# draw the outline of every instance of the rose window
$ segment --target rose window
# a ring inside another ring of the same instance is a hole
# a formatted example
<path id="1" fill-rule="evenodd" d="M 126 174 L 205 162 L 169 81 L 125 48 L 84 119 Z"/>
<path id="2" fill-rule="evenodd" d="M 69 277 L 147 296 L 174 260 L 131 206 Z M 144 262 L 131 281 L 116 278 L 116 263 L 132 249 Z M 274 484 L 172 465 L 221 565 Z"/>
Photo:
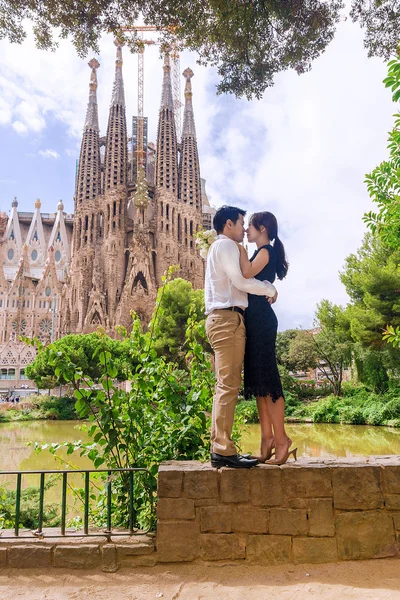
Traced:
<path id="1" fill-rule="evenodd" d="M 25 319 L 22 319 L 19 326 L 19 330 L 21 333 L 25 333 L 27 327 L 27 323 Z M 14 332 L 17 332 L 18 326 L 17 321 L 14 321 L 12 324 L 12 328 Z"/>
<path id="2" fill-rule="evenodd" d="M 39 324 L 39 339 L 42 341 L 51 337 L 52 324 L 50 319 L 43 319 Z"/>

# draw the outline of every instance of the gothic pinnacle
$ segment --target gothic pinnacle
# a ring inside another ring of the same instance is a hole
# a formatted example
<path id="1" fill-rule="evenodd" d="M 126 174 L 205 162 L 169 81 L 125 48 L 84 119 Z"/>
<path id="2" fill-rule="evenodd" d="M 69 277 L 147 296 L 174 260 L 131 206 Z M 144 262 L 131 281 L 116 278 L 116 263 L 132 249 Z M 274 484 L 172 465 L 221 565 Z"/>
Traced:
<path id="1" fill-rule="evenodd" d="M 191 136 L 196 137 L 196 134 L 194 118 L 192 102 L 192 94 L 191 79 L 194 75 L 192 70 L 188 67 L 183 73 L 186 80 L 185 89 L 185 105 L 184 112 L 182 133 L 182 137 L 187 136 Z"/>
<path id="2" fill-rule="evenodd" d="M 111 105 L 119 105 L 125 107 L 125 99 L 122 72 L 123 59 L 122 58 L 122 43 L 117 39 L 115 39 L 114 43 L 117 48 L 115 66 L 115 76 L 111 101 Z"/>
<path id="3" fill-rule="evenodd" d="M 170 58 L 169 53 L 167 50 L 164 55 L 164 64 L 163 68 L 164 72 L 162 92 L 161 103 L 161 109 L 166 108 L 172 111 L 174 110 L 171 77 L 171 73 Z"/>
<path id="4" fill-rule="evenodd" d="M 92 71 L 91 72 L 89 87 L 89 98 L 85 122 L 84 127 L 85 130 L 90 129 L 97 132 L 99 131 L 98 115 L 97 98 L 97 75 L 96 71 L 99 67 L 100 63 L 94 58 L 90 60 L 88 64 Z"/>

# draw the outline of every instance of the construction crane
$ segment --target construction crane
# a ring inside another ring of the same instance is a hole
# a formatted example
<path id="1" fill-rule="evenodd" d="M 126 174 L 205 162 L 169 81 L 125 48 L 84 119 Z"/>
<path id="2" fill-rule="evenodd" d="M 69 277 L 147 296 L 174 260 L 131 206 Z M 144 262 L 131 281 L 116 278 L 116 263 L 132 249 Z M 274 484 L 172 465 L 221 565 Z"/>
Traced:
<path id="1" fill-rule="evenodd" d="M 140 32 L 142 36 L 138 41 L 138 102 L 137 135 L 136 158 L 137 173 L 139 173 L 139 169 L 146 166 L 146 148 L 144 148 L 144 52 L 146 45 L 152 45 L 160 43 L 154 40 L 143 39 L 144 32 L 158 32 L 159 30 L 154 26 L 141 25 L 141 26 L 122 27 L 121 31 L 131 31 Z M 172 73 L 173 98 L 175 122 L 178 141 L 180 141 L 181 131 L 181 109 L 182 105 L 181 100 L 180 75 L 180 57 L 179 52 L 175 44 L 173 44 L 171 55 L 173 68 Z"/>

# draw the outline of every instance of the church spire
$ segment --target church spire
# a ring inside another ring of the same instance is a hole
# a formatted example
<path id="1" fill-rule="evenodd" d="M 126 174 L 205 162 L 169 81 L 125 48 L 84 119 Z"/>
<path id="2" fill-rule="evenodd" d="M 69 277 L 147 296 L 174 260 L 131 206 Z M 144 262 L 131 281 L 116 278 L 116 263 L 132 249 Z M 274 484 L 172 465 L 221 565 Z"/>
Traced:
<path id="1" fill-rule="evenodd" d="M 104 190 L 111 189 L 126 183 L 127 177 L 127 132 L 125 108 L 125 100 L 122 71 L 122 44 L 116 39 L 114 43 L 117 48 L 116 58 L 115 75 L 110 108 L 106 140 Z"/>
<path id="2" fill-rule="evenodd" d="M 125 108 L 125 98 L 123 81 L 122 70 L 123 61 L 122 56 L 122 47 L 121 43 L 117 39 L 114 42 L 117 48 L 115 68 L 115 77 L 113 87 L 112 97 L 111 101 L 111 105 L 119 105 Z"/>
<path id="3" fill-rule="evenodd" d="M 177 151 L 177 141 L 176 130 L 173 107 L 173 99 L 171 79 L 171 70 L 169 53 L 167 51 L 164 56 L 164 73 L 161 103 L 158 126 L 157 141 L 156 186 L 160 188 L 165 188 L 177 196 L 178 186 Z"/>
<path id="4" fill-rule="evenodd" d="M 174 107 L 173 104 L 173 97 L 171 79 L 171 74 L 170 57 L 167 51 L 164 56 L 164 68 L 163 66 L 164 73 L 162 90 L 161 105 L 161 110 L 164 108 L 170 109 L 172 112 Z"/>
<path id="5" fill-rule="evenodd" d="M 97 74 L 96 72 L 100 65 L 100 63 L 94 58 L 87 64 L 92 68 L 89 86 L 89 99 L 86 116 L 84 127 L 84 130 L 91 129 L 98 132 L 99 130 L 98 116 L 97 95 L 97 89 L 98 85 L 97 80 Z"/>
<path id="6" fill-rule="evenodd" d="M 75 204 L 77 209 L 84 202 L 90 201 L 99 195 L 101 191 L 101 176 L 100 157 L 99 134 L 98 112 L 97 99 L 97 76 L 96 72 L 100 64 L 94 57 L 88 64 L 91 69 L 91 73 L 89 87 L 89 98 L 82 139 L 76 186 Z"/>
<path id="7" fill-rule="evenodd" d="M 185 89 L 185 103 L 183 124 L 182 135 L 191 136 L 196 137 L 196 134 L 194 118 L 192 100 L 192 92 L 191 79 L 194 75 L 193 71 L 189 67 L 182 73 L 186 80 Z"/>
<path id="8" fill-rule="evenodd" d="M 185 106 L 182 132 L 181 149 L 179 169 L 179 199 L 185 203 L 196 207 L 196 209 L 201 209 L 201 188 L 200 173 L 195 125 L 192 102 L 192 94 L 191 79 L 193 76 L 193 71 L 188 67 L 183 74 L 186 79 L 185 92 Z"/>

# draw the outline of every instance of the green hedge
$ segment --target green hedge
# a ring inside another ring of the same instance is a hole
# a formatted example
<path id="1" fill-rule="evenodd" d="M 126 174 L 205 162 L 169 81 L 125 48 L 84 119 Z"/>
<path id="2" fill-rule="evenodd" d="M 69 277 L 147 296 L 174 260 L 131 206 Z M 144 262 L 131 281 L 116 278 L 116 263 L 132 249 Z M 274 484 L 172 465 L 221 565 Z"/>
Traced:
<path id="1" fill-rule="evenodd" d="M 300 420 L 310 420 L 317 423 L 334 423 L 380 425 L 387 425 L 400 427 L 400 388 L 394 388 L 381 395 L 375 394 L 363 386 L 356 386 L 349 384 L 344 384 L 344 397 L 337 398 L 332 395 L 316 400 L 306 402 L 300 399 L 290 392 L 285 392 L 286 404 L 286 416 L 296 418 Z M 258 423 L 257 405 L 255 400 L 239 402 L 236 410 L 238 414 L 242 415 L 246 423 Z"/>
<path id="2" fill-rule="evenodd" d="M 21 398 L 20 403 L 15 403 L 10 406 L 9 404 L 0 404 L 0 422 L 43 419 L 48 420 L 73 420 L 78 418 L 74 408 L 76 399 L 73 397 L 64 397 L 36 395 Z"/>

